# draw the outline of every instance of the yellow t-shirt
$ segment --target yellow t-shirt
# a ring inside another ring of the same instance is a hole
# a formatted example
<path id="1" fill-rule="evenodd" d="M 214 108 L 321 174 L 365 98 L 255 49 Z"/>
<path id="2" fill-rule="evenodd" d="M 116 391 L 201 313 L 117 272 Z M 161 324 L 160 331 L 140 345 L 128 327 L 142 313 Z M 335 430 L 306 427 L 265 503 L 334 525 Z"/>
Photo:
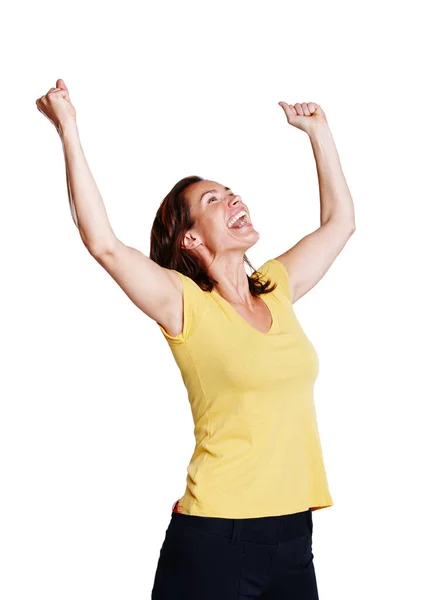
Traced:
<path id="1" fill-rule="evenodd" d="M 318 372 L 318 355 L 303 331 L 293 311 L 287 270 L 279 260 L 271 259 L 256 271 L 278 284 L 273 292 L 261 295 L 272 316 L 272 325 L 266 334 L 258 331 L 215 291 L 205 292 L 190 278 L 177 271 L 183 283 L 184 330 L 174 337 L 158 324 L 170 347 L 187 389 L 194 423 L 195 449 L 187 469 L 186 488 L 176 511 L 191 515 L 230 518 L 246 518 L 281 515 L 327 507 L 333 504 L 324 467 L 313 396 L 313 388 Z"/>

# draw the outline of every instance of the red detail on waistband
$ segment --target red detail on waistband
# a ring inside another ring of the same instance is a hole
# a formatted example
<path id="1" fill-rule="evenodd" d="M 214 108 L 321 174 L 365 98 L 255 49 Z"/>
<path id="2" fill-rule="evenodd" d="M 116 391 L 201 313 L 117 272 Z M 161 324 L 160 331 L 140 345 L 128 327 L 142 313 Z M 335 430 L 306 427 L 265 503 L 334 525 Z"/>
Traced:
<path id="1" fill-rule="evenodd" d="M 173 504 L 172 508 L 172 512 L 180 513 L 181 511 L 182 505 L 179 504 L 179 500 L 181 499 L 179 499 Z"/>

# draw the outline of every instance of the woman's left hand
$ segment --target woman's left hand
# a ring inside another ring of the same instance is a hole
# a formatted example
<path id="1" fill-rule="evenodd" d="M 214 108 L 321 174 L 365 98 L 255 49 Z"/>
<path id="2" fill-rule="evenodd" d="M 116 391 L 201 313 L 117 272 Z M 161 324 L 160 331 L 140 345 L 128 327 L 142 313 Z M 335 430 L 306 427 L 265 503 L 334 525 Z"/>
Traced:
<path id="1" fill-rule="evenodd" d="M 327 121 L 326 116 L 320 105 L 312 102 L 304 103 L 298 103 L 291 105 L 284 102 L 279 102 L 285 113 L 289 124 L 294 126 L 304 131 L 309 135 L 314 131 L 316 127 L 327 125 Z"/>

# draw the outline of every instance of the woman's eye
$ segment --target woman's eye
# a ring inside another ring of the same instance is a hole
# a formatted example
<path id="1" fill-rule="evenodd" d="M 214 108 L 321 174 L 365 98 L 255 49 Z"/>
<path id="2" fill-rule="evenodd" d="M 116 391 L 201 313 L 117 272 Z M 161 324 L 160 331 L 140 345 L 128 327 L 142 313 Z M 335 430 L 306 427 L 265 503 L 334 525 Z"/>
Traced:
<path id="1" fill-rule="evenodd" d="M 210 199 L 209 197 L 208 204 L 211 203 L 212 200 L 216 200 L 218 198 L 216 197 L 211 197 Z M 236 195 L 234 193 L 230 193 L 231 197 L 232 196 Z"/>

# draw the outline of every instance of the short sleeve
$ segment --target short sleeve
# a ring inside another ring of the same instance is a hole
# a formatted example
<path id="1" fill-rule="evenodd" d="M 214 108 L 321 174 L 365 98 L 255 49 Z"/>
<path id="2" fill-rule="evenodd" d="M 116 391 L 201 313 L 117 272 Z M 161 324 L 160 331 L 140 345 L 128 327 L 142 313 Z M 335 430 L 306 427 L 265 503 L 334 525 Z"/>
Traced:
<path id="1" fill-rule="evenodd" d="M 184 343 L 189 339 L 197 328 L 208 306 L 208 302 L 207 293 L 202 290 L 194 280 L 178 271 L 173 270 L 180 278 L 182 282 L 183 316 L 183 331 L 174 336 L 169 334 L 159 323 L 157 323 L 162 333 L 167 340 L 172 343 Z"/>
<path id="2" fill-rule="evenodd" d="M 283 263 L 276 259 L 271 259 L 266 262 L 257 270 L 266 278 L 270 279 L 277 284 L 277 288 L 288 299 L 292 302 L 292 295 L 290 286 L 289 275 L 287 270 Z"/>

